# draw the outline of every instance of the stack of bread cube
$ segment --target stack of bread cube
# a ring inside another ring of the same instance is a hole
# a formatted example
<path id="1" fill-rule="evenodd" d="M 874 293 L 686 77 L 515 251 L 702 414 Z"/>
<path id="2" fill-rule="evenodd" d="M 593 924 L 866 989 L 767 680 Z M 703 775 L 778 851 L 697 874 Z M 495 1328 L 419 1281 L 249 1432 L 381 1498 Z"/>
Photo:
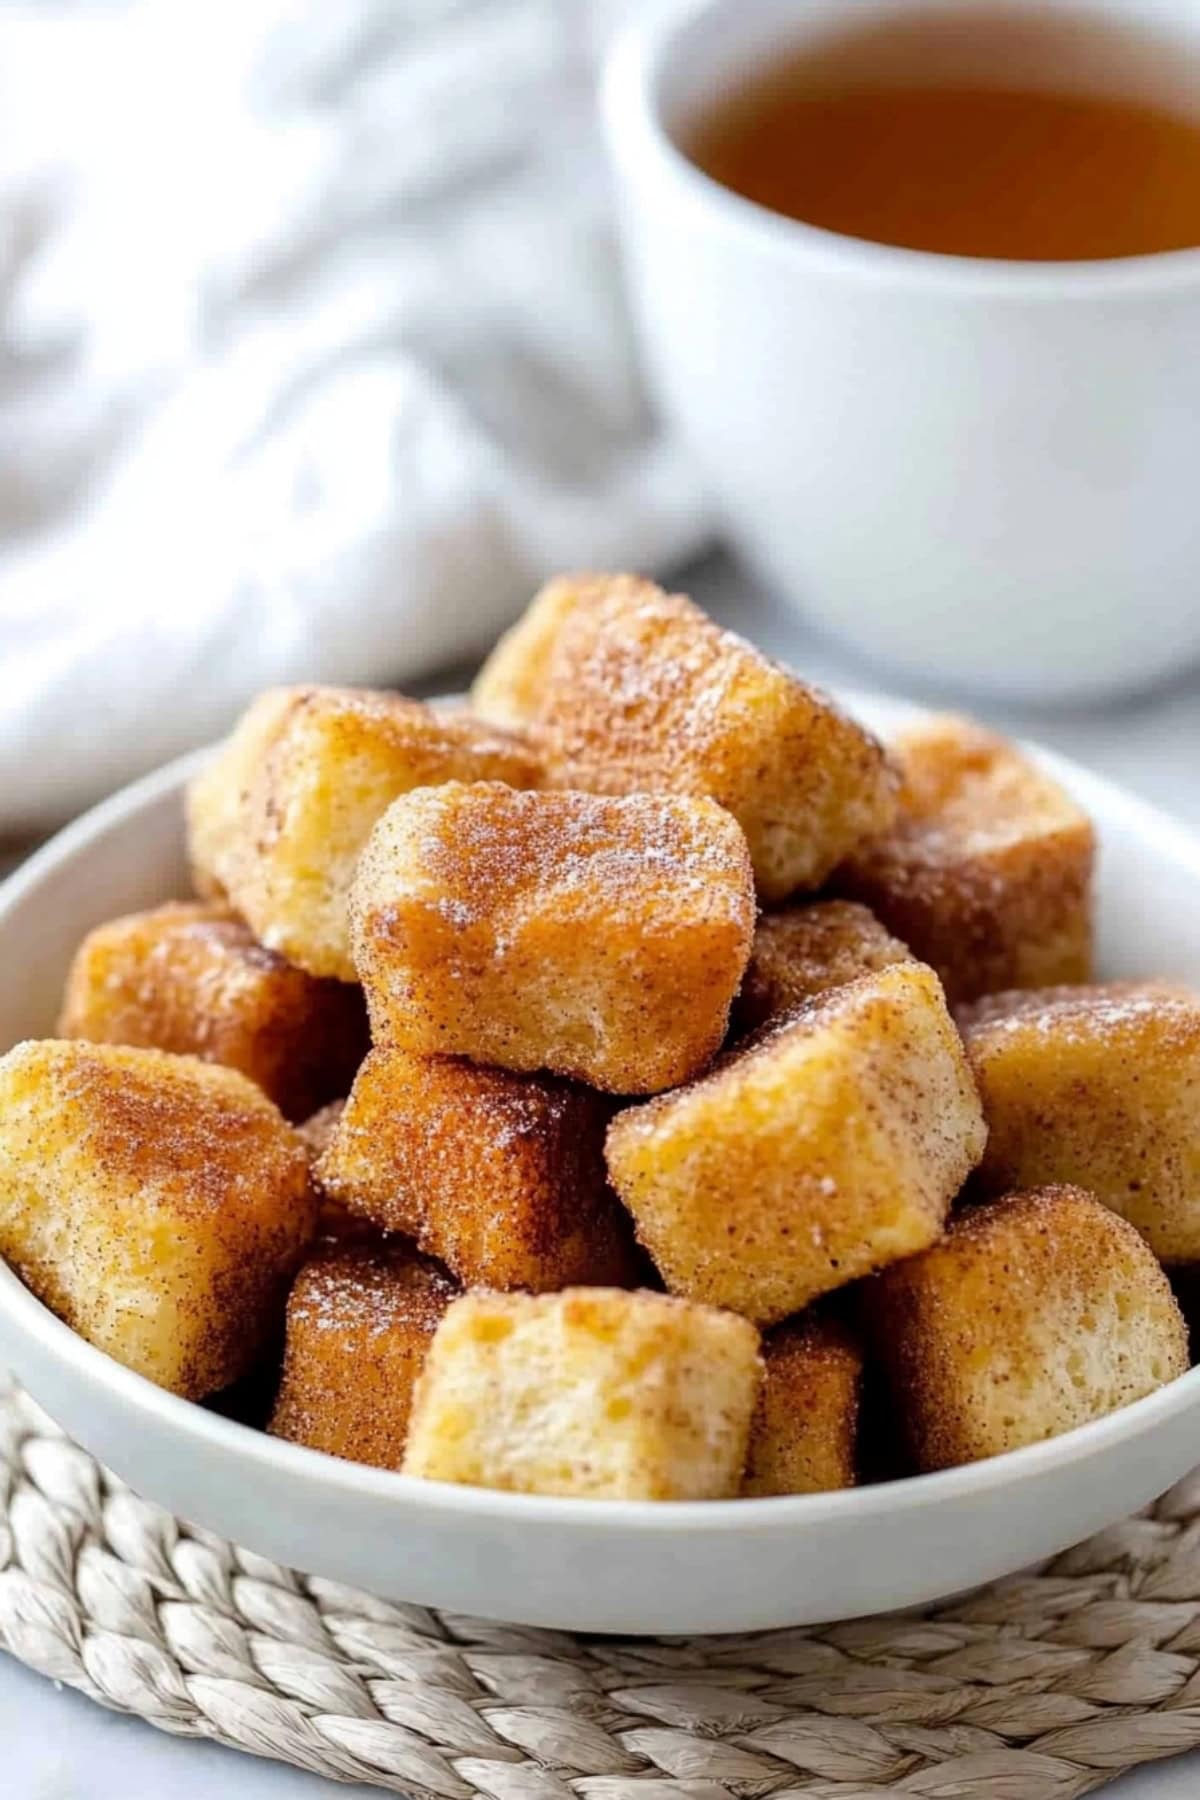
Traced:
<path id="1" fill-rule="evenodd" d="M 709 620 L 690 601 L 627 575 L 554 581 L 496 649 L 465 707 L 438 710 L 389 693 L 310 686 L 260 696 L 188 795 L 196 897 L 98 927 L 78 948 L 55 1040 L 21 1044 L 0 1061 L 0 1250 L 34 1291 L 92 1344 L 181 1395 L 206 1400 L 263 1368 L 276 1370 L 268 1430 L 314 1449 L 436 1480 L 591 1499 L 688 1500 L 826 1492 L 876 1472 L 928 1471 L 1018 1448 L 1138 1399 L 1187 1367 L 1186 1329 L 1164 1267 L 1200 1263 L 1200 999 L 1170 982 L 1096 985 L 1092 970 L 1092 828 L 1071 798 L 1015 747 L 960 718 L 921 719 L 886 749 L 826 697 Z M 865 1442 L 864 1379 L 876 1385 L 895 1453 Z"/>

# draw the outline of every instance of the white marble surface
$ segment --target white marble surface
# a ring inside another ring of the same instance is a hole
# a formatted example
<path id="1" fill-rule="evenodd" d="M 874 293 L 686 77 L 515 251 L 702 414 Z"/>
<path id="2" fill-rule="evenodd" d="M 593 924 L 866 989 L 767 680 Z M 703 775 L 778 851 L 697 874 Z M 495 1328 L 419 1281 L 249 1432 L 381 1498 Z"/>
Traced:
<path id="1" fill-rule="evenodd" d="M 0 1743 L 5 1747 L 0 1792 L 13 1800 L 142 1800 L 169 1795 L 172 1800 L 214 1800 L 236 1792 L 239 1800 L 307 1800 L 320 1794 L 364 1794 L 378 1790 L 342 1787 L 207 1744 L 167 1737 L 146 1725 L 105 1712 L 70 1691 L 59 1689 L 0 1655 Z M 975 711 L 1040 739 L 1094 766 L 1200 827 L 1200 677 L 1197 673 L 1171 690 L 1107 711 L 1048 717 L 979 704 Z M 885 688 L 887 677 L 855 665 L 833 648 L 814 642 L 794 619 L 719 561 L 696 570 L 691 589 L 712 609 L 765 646 L 825 683 Z M 1199 1753 L 1123 1777 L 1104 1791 L 1115 1800 L 1190 1800 L 1200 1789 Z M 964 695 L 933 694 L 937 704 L 964 703 Z"/>

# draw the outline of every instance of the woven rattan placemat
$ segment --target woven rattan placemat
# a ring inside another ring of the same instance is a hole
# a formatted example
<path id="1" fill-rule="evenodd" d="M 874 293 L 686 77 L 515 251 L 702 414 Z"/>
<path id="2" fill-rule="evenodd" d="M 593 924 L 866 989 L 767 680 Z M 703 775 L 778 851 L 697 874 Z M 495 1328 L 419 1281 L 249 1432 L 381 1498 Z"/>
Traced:
<path id="1" fill-rule="evenodd" d="M 1136 1764 L 1200 1746 L 1200 1472 L 1148 1510 L 1038 1569 L 923 1612 L 809 1629 L 697 1640 L 616 1640 L 497 1625 L 385 1601 L 266 1562 L 141 1500 L 70 1442 L 13 1383 L 0 1376 L 0 1646 L 42 1673 L 171 1732 L 206 1737 L 332 1777 L 447 1800 L 786 1800 L 794 1794 L 836 1800 L 905 1795 L 937 1800 L 1071 1800 Z"/>

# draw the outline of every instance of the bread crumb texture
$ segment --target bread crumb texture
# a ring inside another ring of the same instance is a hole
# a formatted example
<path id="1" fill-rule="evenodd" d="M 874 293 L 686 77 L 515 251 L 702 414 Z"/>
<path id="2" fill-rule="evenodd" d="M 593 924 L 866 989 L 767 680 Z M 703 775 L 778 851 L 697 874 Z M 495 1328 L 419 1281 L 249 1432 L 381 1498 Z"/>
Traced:
<path id="1" fill-rule="evenodd" d="M 399 1238 L 380 1238 L 322 1243 L 300 1269 L 288 1300 L 282 1380 L 269 1428 L 272 1434 L 346 1459 L 397 1470 L 402 1462 L 413 1392 L 438 1323 L 458 1290 L 450 1275 Z"/>
<path id="2" fill-rule="evenodd" d="M 1096 843 L 1090 820 L 1058 783 L 1006 740 L 959 716 L 930 716 L 897 738 L 892 748 L 903 772 L 899 816 L 891 827 L 853 855 L 833 881 L 837 891 L 867 904 L 890 930 L 939 973 L 952 1004 L 1002 989 L 1087 981 L 1092 973 L 1092 882 Z"/>
<path id="3" fill-rule="evenodd" d="M 917 1467 L 928 1471 L 975 1461 L 1058 1435 L 1143 1397 L 1188 1369 L 1187 1331 L 1166 1276 L 1135 1229 L 1080 1188 L 1052 1186 L 968 1207 L 954 1217 L 942 1242 L 881 1274 L 864 1297 L 863 1312 L 888 1376 Z"/>
<path id="4" fill-rule="evenodd" d="M 899 962 L 916 961 L 906 945 L 890 934 L 866 907 L 852 902 L 833 900 L 792 907 L 780 912 L 764 914 L 758 921 L 749 962 L 735 1008 L 735 1030 L 741 1035 L 836 987 Z"/>
<path id="5" fill-rule="evenodd" d="M 751 1433 L 743 1492 L 747 1497 L 822 1492 L 852 1487 L 856 1478 L 856 1443 L 864 1360 L 857 1338 L 846 1324 L 815 1309 L 769 1331 L 763 1342 L 765 1372 Z"/>
<path id="6" fill-rule="evenodd" d="M 619 1114 L 608 1130 L 607 1155 L 611 1179 L 670 1292 L 729 1308 L 767 1325 L 781 1320 L 820 1295 L 931 1244 L 940 1233 L 948 1208 L 983 1151 L 985 1133 L 978 1095 L 936 975 L 922 964 L 894 965 L 819 996 L 754 1035 L 690 1085 Z"/>
<path id="7" fill-rule="evenodd" d="M 398 794 L 451 779 L 503 781 L 514 787 L 530 787 L 541 779 L 539 759 L 526 741 L 463 712 L 439 711 L 396 694 L 368 689 L 307 686 L 270 690 L 255 700 L 215 760 L 192 783 L 188 797 L 189 844 L 197 890 L 206 897 L 225 896 L 261 941 L 313 975 L 354 981 L 345 905 L 357 860 L 374 824 Z"/>
<path id="8" fill-rule="evenodd" d="M 153 1050 L 50 1040 L 20 1044 L 0 1060 L 0 1251 L 35 1294 L 87 1340 L 150 1379 L 189 1398 L 202 1398 L 245 1375 L 279 1323 L 290 1279 L 315 1226 L 315 1208 L 303 1145 L 262 1091 L 236 1070 Z"/>
<path id="9" fill-rule="evenodd" d="M 761 1376 L 758 1333 L 744 1319 L 649 1292 L 579 1289 L 543 1296 L 470 1294 L 452 1303 L 437 1331 L 418 1387 L 404 1464 L 408 1474 L 511 1491 L 603 1499 L 688 1500 L 733 1497 L 741 1485 L 750 1425 Z"/>
<path id="10" fill-rule="evenodd" d="M 315 979 L 258 942 L 246 924 L 221 903 L 171 903 L 111 921 L 91 931 L 76 951 L 66 985 L 57 1035 L 193 1055 L 238 1069 L 257 1083 L 291 1120 L 300 1120 L 348 1089 L 369 1045 L 361 990 L 340 981 Z"/>
<path id="11" fill-rule="evenodd" d="M 1164 1263 L 1200 1261 L 1200 995 L 1169 983 L 1139 982 L 998 994 L 960 1011 L 960 1022 L 988 1121 L 989 1140 L 978 1178 L 986 1192 L 1057 1183 L 1080 1184 L 1134 1224 Z"/>
<path id="12" fill-rule="evenodd" d="M 523 1075 L 449 1058 L 422 1058 L 399 1050 L 377 1049 L 367 1059 L 316 1169 L 322 1192 L 380 1228 L 408 1233 L 470 1286 L 544 1291 L 587 1282 L 618 1286 L 634 1278 L 636 1252 L 628 1219 L 608 1186 L 603 1150 L 605 1129 L 614 1107 L 606 1096 L 547 1075 Z"/>
<path id="13" fill-rule="evenodd" d="M 360 864 L 351 903 L 354 958 L 366 993 L 375 1042 L 426 1055 L 453 1054 L 521 1072 L 545 1069 L 617 1093 L 652 1092 L 685 1079 L 705 1064 L 720 1046 L 750 951 L 755 915 L 753 883 L 744 836 L 730 815 L 706 799 L 661 795 L 610 797 L 571 792 L 517 792 L 498 783 L 450 783 L 409 793 L 391 807 L 373 831 Z"/>
<path id="14" fill-rule="evenodd" d="M 529 727 L 537 742 L 551 785 L 609 793 L 666 792 L 708 796 L 732 812 L 747 836 L 760 893 L 769 902 L 818 885 L 856 845 L 885 828 L 894 814 L 896 775 L 880 744 L 822 693 L 713 622 L 691 600 L 629 575 L 587 575 L 558 579 L 545 588 L 487 661 L 472 691 L 476 711 L 503 724 Z"/>

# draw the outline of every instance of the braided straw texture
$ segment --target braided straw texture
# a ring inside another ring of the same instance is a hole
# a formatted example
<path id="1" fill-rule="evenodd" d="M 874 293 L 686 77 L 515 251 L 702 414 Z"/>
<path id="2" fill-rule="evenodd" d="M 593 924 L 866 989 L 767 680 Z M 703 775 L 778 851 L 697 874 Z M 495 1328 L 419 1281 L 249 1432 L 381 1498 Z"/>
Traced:
<path id="1" fill-rule="evenodd" d="M 819 1628 L 700 1640 L 621 1641 L 498 1625 L 396 1604 L 285 1569 L 174 1519 L 137 1497 L 65 1437 L 15 1385 L 0 1375 L 0 1646 L 44 1674 L 170 1732 L 213 1739 L 331 1777 L 438 1800 L 866 1800 L 885 1795 L 942 1800 L 1071 1800 L 1136 1764 L 1200 1746 L 1200 1472 L 1145 1513 L 1105 1532 L 1042 1568 L 924 1612 Z"/>

